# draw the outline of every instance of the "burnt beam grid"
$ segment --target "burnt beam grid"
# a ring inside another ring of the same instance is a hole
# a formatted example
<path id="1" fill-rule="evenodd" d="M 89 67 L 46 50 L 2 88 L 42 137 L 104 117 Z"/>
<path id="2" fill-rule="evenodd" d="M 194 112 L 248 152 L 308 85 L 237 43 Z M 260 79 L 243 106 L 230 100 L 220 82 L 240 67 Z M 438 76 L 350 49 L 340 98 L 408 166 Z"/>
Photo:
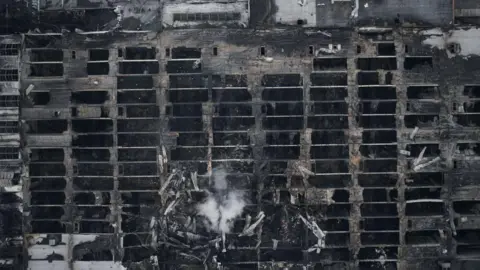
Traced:
<path id="1" fill-rule="evenodd" d="M 398 69 L 396 47 L 395 43 L 399 38 L 390 33 L 379 36 L 366 44 L 364 36 L 360 35 L 356 55 L 356 97 L 358 101 L 355 107 L 357 108 L 356 123 L 360 132 L 356 134 L 360 145 L 357 149 L 359 161 L 355 160 L 359 167 L 356 182 L 358 188 L 359 208 L 359 249 L 357 255 L 358 267 L 362 269 L 368 267 L 376 268 L 386 266 L 395 269 L 401 262 L 402 257 L 398 258 L 399 247 L 403 242 L 403 236 L 400 230 L 402 207 L 401 195 L 401 185 L 397 184 L 403 169 L 398 170 L 397 157 L 397 135 L 398 129 L 397 118 L 402 119 L 398 103 L 402 105 L 402 99 L 396 99 L 399 92 L 398 84 L 402 82 L 396 79 L 402 75 Z M 368 61 L 389 64 L 372 68 L 371 63 L 363 64 Z M 386 47 L 388 51 L 381 50 Z"/>
<path id="2" fill-rule="evenodd" d="M 369 45 L 359 42 L 360 52 L 357 47 L 356 67 L 357 71 L 356 77 L 358 104 L 357 103 L 358 112 L 356 116 L 357 126 L 361 131 L 358 138 L 360 142 L 358 150 L 360 157 L 357 184 L 360 201 L 359 208 L 359 239 L 360 243 L 357 255 L 359 268 L 384 266 L 389 267 L 396 267 L 397 262 L 398 247 L 403 236 L 399 233 L 398 192 L 396 185 L 398 180 L 397 161 L 397 130 L 396 119 L 397 95 L 396 82 L 392 79 L 397 72 L 397 63 L 395 47 L 392 33 L 388 33 L 375 39 Z M 365 61 L 393 63 L 389 66 L 380 66 L 372 68 L 369 64 L 364 66 Z M 388 54 L 376 48 L 383 48 L 384 45 L 390 45 Z M 367 38 L 360 35 L 359 41 Z M 386 261 L 381 260 L 386 257 Z"/>
<path id="3" fill-rule="evenodd" d="M 332 40 L 321 34 L 305 37 L 307 44 L 278 45 L 259 33 L 255 37 L 264 43 L 245 46 L 226 42 L 226 33 L 205 30 L 201 37 L 178 31 L 161 32 L 160 37 L 135 36 L 102 47 L 88 41 L 71 48 L 47 46 L 68 37 L 51 35 L 47 37 L 25 36 L 29 42 L 21 52 L 20 87 L 23 97 L 21 113 L 25 157 L 27 161 L 23 174 L 25 207 L 24 224 L 29 269 L 41 269 L 53 262 L 63 269 L 82 269 L 94 263 L 113 269 L 137 269 L 146 263 L 164 270 L 179 264 L 185 267 L 211 266 L 216 259 L 225 269 L 249 268 L 334 269 L 436 269 L 441 265 L 473 264 L 478 230 L 478 170 L 479 82 L 475 78 L 479 72 L 456 69 L 464 59 L 455 64 L 443 53 L 418 45 L 418 37 L 405 30 L 366 34 L 354 31 L 339 32 Z M 215 171 L 224 167 L 228 188 L 243 191 L 248 204 L 226 237 L 226 252 L 211 245 L 206 250 L 176 233 L 186 231 L 213 239 L 219 235 L 206 230 L 203 217 L 195 216 L 195 205 L 205 197 L 202 191 L 211 188 Z M 320 252 L 308 251 L 318 240 L 299 218 L 311 216 L 326 234 L 325 245 Z M 240 236 L 249 217 L 253 220 L 261 210 L 266 216 L 252 235 Z M 7 111 L 17 103 L 8 101 Z M 198 190 L 191 179 L 195 174 Z"/>

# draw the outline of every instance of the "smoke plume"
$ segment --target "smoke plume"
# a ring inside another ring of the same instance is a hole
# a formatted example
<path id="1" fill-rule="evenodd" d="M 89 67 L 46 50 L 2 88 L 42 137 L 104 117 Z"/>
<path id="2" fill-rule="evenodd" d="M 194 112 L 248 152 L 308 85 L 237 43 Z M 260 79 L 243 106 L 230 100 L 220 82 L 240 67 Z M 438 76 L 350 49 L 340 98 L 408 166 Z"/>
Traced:
<path id="1" fill-rule="evenodd" d="M 212 191 L 208 193 L 208 197 L 204 202 L 200 203 L 197 207 L 198 214 L 205 217 L 209 222 L 210 229 L 219 233 L 229 233 L 233 224 L 234 219 L 241 215 L 246 204 L 242 192 L 235 190 L 230 190 L 228 189 L 226 177 L 227 173 L 224 168 L 214 169 L 212 174 L 214 183 Z"/>

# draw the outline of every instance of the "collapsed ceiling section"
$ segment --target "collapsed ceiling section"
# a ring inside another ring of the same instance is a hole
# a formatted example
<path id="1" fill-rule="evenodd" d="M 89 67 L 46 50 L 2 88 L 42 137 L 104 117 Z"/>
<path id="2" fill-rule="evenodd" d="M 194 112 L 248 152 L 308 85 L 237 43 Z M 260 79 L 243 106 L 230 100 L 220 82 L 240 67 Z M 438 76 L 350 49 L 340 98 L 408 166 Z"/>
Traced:
<path id="1" fill-rule="evenodd" d="M 480 32 L 474 26 L 445 28 L 457 12 L 449 1 L 437 0 L 421 4 L 410 3 L 411 12 L 391 1 L 300 0 L 296 1 L 100 1 L 87 0 L 39 1 L 26 3 L 14 1 L 0 6 L 4 15 L 0 40 L 0 269 L 317 269 L 479 269 L 480 201 L 480 57 L 476 45 Z"/>

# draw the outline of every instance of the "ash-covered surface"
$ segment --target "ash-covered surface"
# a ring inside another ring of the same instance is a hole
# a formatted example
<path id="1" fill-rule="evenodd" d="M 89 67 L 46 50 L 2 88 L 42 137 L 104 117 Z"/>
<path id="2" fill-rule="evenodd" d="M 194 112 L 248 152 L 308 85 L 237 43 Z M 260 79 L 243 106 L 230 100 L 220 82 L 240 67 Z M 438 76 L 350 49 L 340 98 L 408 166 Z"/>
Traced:
<path id="1" fill-rule="evenodd" d="M 480 220 L 479 216 L 480 104 L 479 48 L 480 31 L 474 26 L 445 29 L 426 26 L 446 26 L 452 14 L 445 1 L 426 1 L 412 14 L 400 9 L 395 16 L 393 1 L 360 1 L 356 11 L 356 1 L 262 1 L 225 1 L 221 3 L 132 1 L 118 2 L 83 0 L 0 4 L 5 23 L 1 24 L 0 56 L 0 269 L 390 269 L 480 269 Z M 320 27 L 363 26 L 337 29 L 310 28 L 313 16 Z M 472 16 L 474 7 L 459 5 L 466 12 Z"/>

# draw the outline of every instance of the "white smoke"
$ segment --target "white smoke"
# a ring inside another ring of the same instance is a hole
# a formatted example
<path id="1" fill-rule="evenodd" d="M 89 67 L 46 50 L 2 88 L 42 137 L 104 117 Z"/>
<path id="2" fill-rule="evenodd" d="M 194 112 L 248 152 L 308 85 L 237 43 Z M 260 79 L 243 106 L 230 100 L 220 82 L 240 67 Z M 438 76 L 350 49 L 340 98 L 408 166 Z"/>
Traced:
<path id="1" fill-rule="evenodd" d="M 209 193 L 207 199 L 202 203 L 197 206 L 198 214 L 205 217 L 209 222 L 210 229 L 219 233 L 229 233 L 233 225 L 233 221 L 242 214 L 244 208 L 246 203 L 241 192 L 237 190 L 227 190 L 227 179 L 226 181 L 227 172 L 222 168 L 218 169 L 215 169 L 212 175 L 214 182 L 214 193 Z"/>
<path id="2" fill-rule="evenodd" d="M 217 191 L 225 191 L 227 188 L 227 181 L 226 176 L 227 178 L 227 173 L 225 169 L 223 168 L 217 168 L 219 169 L 214 169 L 212 175 L 214 182 L 214 189 Z"/>

